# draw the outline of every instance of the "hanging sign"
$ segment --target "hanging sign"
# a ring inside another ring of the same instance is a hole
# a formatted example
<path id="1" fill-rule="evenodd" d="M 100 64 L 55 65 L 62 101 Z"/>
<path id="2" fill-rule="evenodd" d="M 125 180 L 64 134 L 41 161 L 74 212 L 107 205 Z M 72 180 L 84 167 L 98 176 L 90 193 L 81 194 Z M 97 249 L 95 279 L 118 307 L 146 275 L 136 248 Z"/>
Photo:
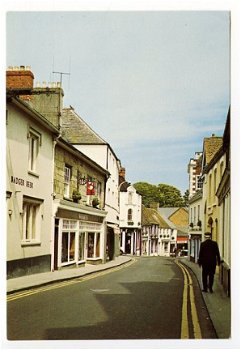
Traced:
<path id="1" fill-rule="evenodd" d="M 90 181 L 88 181 L 87 184 L 87 190 L 86 194 L 89 195 L 95 195 L 95 191 L 94 182 Z"/>

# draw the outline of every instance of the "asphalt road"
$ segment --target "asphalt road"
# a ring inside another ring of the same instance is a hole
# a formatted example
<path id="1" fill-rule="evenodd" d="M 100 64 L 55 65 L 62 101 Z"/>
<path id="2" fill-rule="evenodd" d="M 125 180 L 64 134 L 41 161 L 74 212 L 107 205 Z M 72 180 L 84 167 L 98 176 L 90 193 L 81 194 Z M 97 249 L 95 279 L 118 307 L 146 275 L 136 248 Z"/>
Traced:
<path id="1" fill-rule="evenodd" d="M 68 282 L 56 284 L 48 287 L 36 289 L 33 295 L 30 290 L 23 298 L 23 293 L 7 302 L 7 336 L 9 340 L 89 340 L 112 339 L 181 339 L 185 333 L 189 339 L 195 338 L 195 323 L 200 329 L 202 338 L 217 338 L 204 304 L 198 284 L 194 276 L 190 276 L 191 280 L 185 282 L 183 269 L 175 263 L 174 259 L 158 257 L 140 257 L 133 264 Z M 194 290 L 195 306 L 190 301 L 190 284 Z M 196 307 L 198 322 L 193 315 L 193 306 Z M 187 310 L 185 311 L 184 299 L 187 303 Z"/>

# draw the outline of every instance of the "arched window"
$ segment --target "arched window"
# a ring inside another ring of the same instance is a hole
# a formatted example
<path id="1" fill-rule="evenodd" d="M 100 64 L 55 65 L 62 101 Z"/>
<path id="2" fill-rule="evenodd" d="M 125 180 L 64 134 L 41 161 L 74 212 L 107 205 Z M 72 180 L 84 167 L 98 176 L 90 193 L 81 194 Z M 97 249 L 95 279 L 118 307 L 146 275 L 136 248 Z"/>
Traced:
<path id="1" fill-rule="evenodd" d="M 132 209 L 128 209 L 128 219 L 127 217 L 128 221 L 132 221 Z"/>

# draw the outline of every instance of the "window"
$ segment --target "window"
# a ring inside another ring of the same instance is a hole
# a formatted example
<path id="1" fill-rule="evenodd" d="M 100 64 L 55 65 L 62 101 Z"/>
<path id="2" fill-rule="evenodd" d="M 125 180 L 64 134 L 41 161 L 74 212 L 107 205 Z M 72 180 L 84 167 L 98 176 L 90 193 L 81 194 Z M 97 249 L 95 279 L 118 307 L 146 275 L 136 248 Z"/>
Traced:
<path id="1" fill-rule="evenodd" d="M 132 209 L 128 209 L 128 218 L 127 216 L 128 221 L 132 221 Z"/>
<path id="2" fill-rule="evenodd" d="M 67 263 L 71 262 L 75 260 L 75 241 L 77 226 L 77 221 L 71 220 L 63 220 L 62 242 L 62 251 L 61 262 L 63 263 Z"/>
<path id="3" fill-rule="evenodd" d="M 62 263 L 66 262 L 70 262 L 74 260 L 75 258 L 75 232 L 62 232 Z"/>
<path id="4" fill-rule="evenodd" d="M 29 201 L 24 199 L 23 206 L 23 219 L 22 226 L 23 224 L 22 231 L 22 242 L 29 243 L 34 242 L 38 243 L 40 240 L 40 224 L 41 226 L 40 217 L 40 203 L 33 200 L 29 200 Z"/>
<path id="5" fill-rule="evenodd" d="M 64 197 L 65 197 L 69 198 L 70 192 L 70 186 L 71 172 L 71 168 L 69 166 L 65 165 L 64 172 Z"/>
<path id="6" fill-rule="evenodd" d="M 85 239 L 85 233 L 83 232 L 81 233 L 79 233 L 79 246 L 78 259 L 79 261 L 84 260 L 84 255 Z"/>
<path id="7" fill-rule="evenodd" d="M 28 134 L 29 142 L 29 155 L 28 159 L 29 163 L 29 170 L 33 172 L 36 172 L 37 166 L 37 160 L 39 151 L 39 147 L 41 144 L 41 135 L 36 131 L 31 128 Z"/>
<path id="8" fill-rule="evenodd" d="M 99 258 L 100 256 L 100 233 L 98 232 L 89 232 L 88 235 L 88 250 L 87 257 L 90 258 Z"/>
<path id="9" fill-rule="evenodd" d="M 132 192 L 128 192 L 128 204 L 132 204 L 133 193 Z"/>

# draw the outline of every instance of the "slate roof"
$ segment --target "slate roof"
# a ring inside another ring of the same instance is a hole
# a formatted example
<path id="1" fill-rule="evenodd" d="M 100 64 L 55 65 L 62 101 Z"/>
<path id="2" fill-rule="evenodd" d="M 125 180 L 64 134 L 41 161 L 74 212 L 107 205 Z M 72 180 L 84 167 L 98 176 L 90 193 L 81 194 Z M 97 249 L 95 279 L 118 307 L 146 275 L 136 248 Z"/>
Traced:
<path id="1" fill-rule="evenodd" d="M 203 146 L 203 151 L 205 158 L 205 163 L 208 164 L 209 164 L 212 159 L 222 146 L 223 142 L 223 138 L 221 137 L 211 136 L 213 137 L 205 138 L 204 137 Z"/>
<path id="2" fill-rule="evenodd" d="M 162 228 L 171 228 L 167 223 L 155 209 L 150 208 L 146 208 L 146 207 L 142 205 L 142 225 L 149 225 L 154 224 L 158 225 Z"/>
<path id="3" fill-rule="evenodd" d="M 103 144 L 107 145 L 107 142 L 103 139 L 84 121 L 75 111 L 73 107 L 67 108 L 62 108 L 62 121 L 61 128 L 62 136 L 68 141 L 72 144 Z"/>

